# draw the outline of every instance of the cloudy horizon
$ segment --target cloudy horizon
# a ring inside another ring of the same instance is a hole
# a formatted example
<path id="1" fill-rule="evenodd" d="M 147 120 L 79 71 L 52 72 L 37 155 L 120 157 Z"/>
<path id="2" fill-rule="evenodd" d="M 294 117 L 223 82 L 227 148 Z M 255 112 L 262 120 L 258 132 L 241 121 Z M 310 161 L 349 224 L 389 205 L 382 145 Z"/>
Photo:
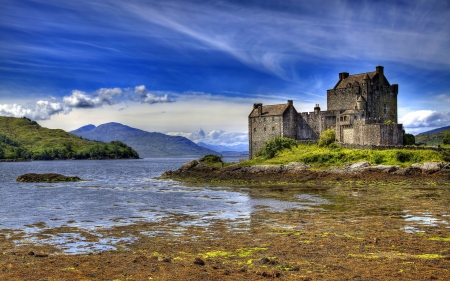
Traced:
<path id="1" fill-rule="evenodd" d="M 0 116 L 29 117 L 44 126 L 70 131 L 91 123 L 99 124 L 117 122 L 144 130 L 166 133 L 193 134 L 201 128 L 206 132 L 220 132 L 224 143 L 247 131 L 247 118 L 253 103 L 274 104 L 293 100 L 298 112 L 311 111 L 316 103 L 326 110 L 326 90 L 333 88 L 337 81 L 339 71 L 354 74 L 374 71 L 377 65 L 385 66 L 385 74 L 390 83 L 399 85 L 398 107 L 399 119 L 408 133 L 414 134 L 450 125 L 450 2 L 441 0 L 425 1 L 243 1 L 221 0 L 207 1 L 187 0 L 148 1 L 84 0 L 72 2 L 26 0 L 22 1 L 4 0 L 0 13 L 0 78 Z"/>

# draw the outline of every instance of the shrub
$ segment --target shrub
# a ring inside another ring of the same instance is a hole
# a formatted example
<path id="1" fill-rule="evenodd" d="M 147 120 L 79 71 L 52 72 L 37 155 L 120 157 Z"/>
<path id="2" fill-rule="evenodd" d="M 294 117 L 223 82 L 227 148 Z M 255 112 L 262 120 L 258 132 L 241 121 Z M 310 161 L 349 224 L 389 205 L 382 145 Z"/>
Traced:
<path id="1" fill-rule="evenodd" d="M 449 145 L 450 143 L 450 131 L 448 131 L 445 135 L 442 141 L 443 144 Z"/>
<path id="2" fill-rule="evenodd" d="M 209 164 L 218 163 L 222 163 L 221 157 L 217 155 L 209 154 L 211 155 L 207 155 L 199 159 L 200 162 L 204 162 Z"/>
<path id="3" fill-rule="evenodd" d="M 296 148 L 299 144 L 294 140 L 290 138 L 282 137 L 275 137 L 274 139 L 269 141 L 265 143 L 264 147 L 260 153 L 257 154 L 259 155 L 266 159 L 270 159 L 274 157 L 280 151 L 284 149 L 290 149 L 295 146 Z"/>
<path id="4" fill-rule="evenodd" d="M 318 143 L 319 147 L 323 147 L 328 146 L 334 142 L 336 138 L 335 132 L 332 130 L 330 129 L 323 131 L 321 135 Z"/>

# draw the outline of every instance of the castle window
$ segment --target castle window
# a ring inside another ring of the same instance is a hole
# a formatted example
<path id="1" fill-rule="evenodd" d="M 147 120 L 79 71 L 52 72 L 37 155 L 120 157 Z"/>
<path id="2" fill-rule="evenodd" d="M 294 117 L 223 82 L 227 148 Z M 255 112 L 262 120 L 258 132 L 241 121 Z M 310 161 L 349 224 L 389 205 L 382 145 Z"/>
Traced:
<path id="1" fill-rule="evenodd" d="M 272 127 L 272 131 L 276 130 L 275 129 L 275 127 Z"/>
<path id="2" fill-rule="evenodd" d="M 384 114 L 388 113 L 387 112 L 387 104 L 384 104 Z"/>
<path id="3" fill-rule="evenodd" d="M 254 128 L 253 131 L 256 132 L 256 128 Z"/>
<path id="4" fill-rule="evenodd" d="M 266 127 L 264 127 L 264 132 L 266 132 Z"/>

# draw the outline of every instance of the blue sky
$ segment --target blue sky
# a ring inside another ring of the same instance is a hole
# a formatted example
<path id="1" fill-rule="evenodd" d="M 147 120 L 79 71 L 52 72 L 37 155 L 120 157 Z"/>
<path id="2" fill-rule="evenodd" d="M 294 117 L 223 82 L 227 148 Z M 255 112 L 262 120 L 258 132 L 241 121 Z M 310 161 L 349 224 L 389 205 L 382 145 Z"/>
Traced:
<path id="1" fill-rule="evenodd" d="M 221 1 L 217 0 L 199 1 L 186 0 L 142 1 L 95 0 L 57 1 L 0 0 L 0 115 L 21 117 L 25 115 L 47 127 L 73 130 L 84 125 L 118 122 L 149 131 L 188 135 L 202 128 L 209 137 L 223 143 L 240 142 L 247 131 L 247 117 L 254 103 L 273 104 L 292 99 L 297 111 L 311 111 L 317 102 L 326 109 L 326 90 L 332 88 L 338 80 L 338 73 L 346 71 L 352 74 L 374 71 L 376 65 L 384 65 L 386 78 L 392 83 L 399 84 L 399 120 L 411 134 L 450 124 L 450 4 L 447 0 L 411 1 L 287 1 Z"/>

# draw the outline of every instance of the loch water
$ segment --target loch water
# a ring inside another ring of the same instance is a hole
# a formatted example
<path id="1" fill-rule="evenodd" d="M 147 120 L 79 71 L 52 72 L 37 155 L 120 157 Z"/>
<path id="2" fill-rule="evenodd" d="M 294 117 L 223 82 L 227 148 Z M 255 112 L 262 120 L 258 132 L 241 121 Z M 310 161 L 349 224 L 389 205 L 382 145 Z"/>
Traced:
<path id="1" fill-rule="evenodd" d="M 175 181 L 155 179 L 166 170 L 174 170 L 193 158 L 148 158 L 132 160 L 101 160 L 43 161 L 0 163 L 0 229 L 12 229 L 28 231 L 38 224 L 48 227 L 59 227 L 63 226 L 87 228 L 92 227 L 108 227 L 142 221 L 152 221 L 174 215 L 191 215 L 197 218 L 191 221 L 192 224 L 205 224 L 207 219 L 232 219 L 249 217 L 256 206 L 264 205 L 276 211 L 281 211 L 290 208 L 304 208 L 305 204 L 266 198 L 252 198 L 245 188 L 237 190 L 224 187 L 207 188 L 185 186 Z M 40 183 L 30 183 L 16 182 L 16 177 L 26 173 L 57 173 L 69 176 L 78 176 L 84 180 L 80 182 Z"/>

